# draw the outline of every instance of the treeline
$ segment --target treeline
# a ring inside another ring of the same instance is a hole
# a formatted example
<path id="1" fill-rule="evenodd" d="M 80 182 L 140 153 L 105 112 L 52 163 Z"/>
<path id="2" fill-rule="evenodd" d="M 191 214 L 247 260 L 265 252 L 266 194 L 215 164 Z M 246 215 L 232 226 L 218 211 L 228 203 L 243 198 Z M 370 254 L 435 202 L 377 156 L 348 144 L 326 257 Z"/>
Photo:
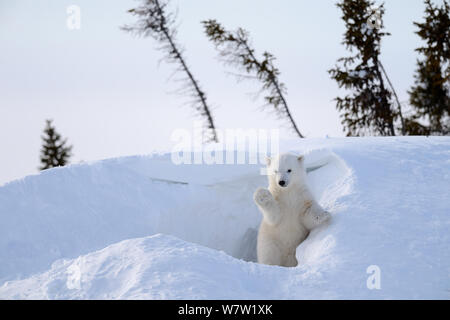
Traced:
<path id="1" fill-rule="evenodd" d="M 338 59 L 336 66 L 328 71 L 331 77 L 342 88 L 346 89 L 347 95 L 335 98 L 336 108 L 340 111 L 344 130 L 348 136 L 373 135 L 391 136 L 396 135 L 448 135 L 450 131 L 449 109 L 450 105 L 450 66 L 449 45 L 450 39 L 450 16 L 448 0 L 444 0 L 441 6 L 425 0 L 425 14 L 423 22 L 413 22 L 417 28 L 417 34 L 425 45 L 415 50 L 419 53 L 414 83 L 409 92 L 409 103 L 401 103 L 385 68 L 380 59 L 382 49 L 381 42 L 383 38 L 390 35 L 383 26 L 384 5 L 376 7 L 373 0 L 342 0 L 337 5 L 341 10 L 346 29 L 342 43 L 353 55 Z M 298 137 L 303 138 L 300 128 L 293 117 L 288 103 L 286 86 L 280 79 L 280 72 L 275 65 L 275 57 L 269 52 L 258 53 L 251 43 L 249 34 L 243 27 L 231 32 L 214 19 L 202 21 L 206 36 L 215 45 L 224 63 L 244 72 L 239 78 L 259 81 L 266 105 L 295 132 Z M 187 65 L 183 50 L 176 37 L 177 33 L 173 14 L 169 9 L 169 0 L 142 0 L 141 5 L 128 11 L 138 18 L 136 24 L 122 28 L 137 35 L 150 36 L 160 43 L 167 61 L 177 64 L 177 71 L 184 75 L 186 81 L 185 85 L 194 100 L 193 107 L 204 120 L 211 141 L 217 141 L 212 111 L 200 86 L 192 71 Z"/>
<path id="2" fill-rule="evenodd" d="M 388 73 L 381 60 L 383 38 L 390 36 L 383 23 L 385 11 L 384 5 L 376 6 L 373 0 L 342 0 L 337 5 L 341 11 L 346 29 L 342 43 L 352 55 L 338 59 L 336 65 L 328 71 L 330 76 L 347 94 L 335 98 L 336 107 L 340 114 L 344 131 L 349 136 L 376 135 L 383 136 L 406 135 L 450 135 L 450 7 L 449 0 L 443 0 L 441 5 L 435 4 L 430 0 L 424 0 L 425 9 L 423 21 L 414 23 L 417 36 L 421 39 L 422 46 L 416 49 L 418 55 L 413 84 L 408 92 L 409 101 L 401 103 Z M 281 80 L 274 55 L 266 51 L 258 51 L 253 47 L 249 32 L 242 28 L 232 31 L 228 30 L 215 19 L 202 21 L 205 35 L 216 48 L 222 61 L 240 71 L 239 80 L 245 79 L 256 80 L 262 85 L 260 93 L 264 95 L 265 106 L 280 119 L 300 138 L 304 137 L 297 122 L 293 117 L 288 99 L 286 86 Z M 185 49 L 177 37 L 176 19 L 169 6 L 171 0 L 141 0 L 141 5 L 128 11 L 138 19 L 133 25 L 122 26 L 123 30 L 140 36 L 153 38 L 159 44 L 159 48 L 164 54 L 165 61 L 174 65 L 185 84 L 179 89 L 190 96 L 192 107 L 204 122 L 206 142 L 218 142 L 213 112 L 206 93 L 187 62 Z M 50 121 L 47 121 L 43 146 L 41 153 L 41 169 L 64 165 L 69 161 L 72 149 L 56 132 Z"/>

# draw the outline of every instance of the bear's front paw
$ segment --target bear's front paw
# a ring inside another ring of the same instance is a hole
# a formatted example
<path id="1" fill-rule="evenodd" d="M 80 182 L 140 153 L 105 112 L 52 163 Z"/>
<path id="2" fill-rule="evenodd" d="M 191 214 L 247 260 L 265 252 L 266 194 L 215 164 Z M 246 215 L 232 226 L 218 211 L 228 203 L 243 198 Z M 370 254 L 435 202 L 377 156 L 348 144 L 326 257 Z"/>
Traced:
<path id="1" fill-rule="evenodd" d="M 269 190 L 263 188 L 259 188 L 255 191 L 254 196 L 254 201 L 259 205 L 264 207 L 265 206 L 269 204 L 273 199 L 272 195 Z"/>

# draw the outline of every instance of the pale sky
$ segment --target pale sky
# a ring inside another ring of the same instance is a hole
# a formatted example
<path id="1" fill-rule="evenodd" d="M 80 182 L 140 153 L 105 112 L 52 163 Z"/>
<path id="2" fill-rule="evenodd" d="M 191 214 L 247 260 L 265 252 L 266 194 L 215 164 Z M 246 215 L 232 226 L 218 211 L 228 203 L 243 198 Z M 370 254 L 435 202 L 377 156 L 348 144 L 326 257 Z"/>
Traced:
<path id="1" fill-rule="evenodd" d="M 135 21 L 126 11 L 138 3 L 132 0 L 52 0 L 0 0 L 0 184 L 38 171 L 42 132 L 47 118 L 54 119 L 57 130 L 74 145 L 72 163 L 136 154 L 148 154 L 155 150 L 170 150 L 174 143 L 170 139 L 172 132 L 179 128 L 191 129 L 196 113 L 185 103 L 188 98 L 171 93 L 179 86 L 169 79 L 174 68 L 161 61 L 162 53 L 156 50 L 157 44 L 150 38 L 135 38 L 119 29 L 121 25 Z M 213 46 L 205 37 L 200 21 L 215 18 L 230 30 L 239 26 L 249 30 L 257 53 L 268 51 L 277 57 L 276 64 L 281 72 L 281 78 L 288 90 L 287 99 L 293 115 L 302 133 L 308 137 L 343 136 L 340 120 L 333 99 L 340 94 L 344 94 L 330 78 L 326 70 L 333 67 L 337 59 L 348 54 L 341 44 L 344 28 L 336 1 L 272 0 L 180 0 L 172 2 L 178 9 L 179 32 L 178 39 L 185 47 L 185 57 L 213 107 L 213 114 L 218 128 L 276 128 L 283 124 L 270 112 L 261 112 L 262 99 L 254 100 L 251 95 L 258 90 L 258 83 L 237 83 L 234 77 L 225 72 L 234 70 L 222 65 Z M 417 55 L 413 50 L 421 44 L 412 22 L 422 20 L 424 6 L 422 0 L 387 0 L 384 24 L 392 36 L 386 38 L 382 45 L 382 60 L 402 102 L 408 99 L 407 91 L 412 84 Z M 81 30 L 70 30 L 67 26 L 67 8 L 76 4 L 81 10 Z M 295 137 L 291 132 L 282 132 L 283 136 Z"/>

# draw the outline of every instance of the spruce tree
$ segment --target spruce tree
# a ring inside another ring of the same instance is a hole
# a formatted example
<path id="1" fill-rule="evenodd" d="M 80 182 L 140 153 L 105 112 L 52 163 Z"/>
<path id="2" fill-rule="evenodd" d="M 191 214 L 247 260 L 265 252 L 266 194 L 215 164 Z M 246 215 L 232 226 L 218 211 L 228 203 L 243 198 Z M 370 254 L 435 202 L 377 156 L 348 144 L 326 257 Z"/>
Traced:
<path id="1" fill-rule="evenodd" d="M 414 23 L 418 28 L 417 35 L 425 42 L 425 46 L 417 48 L 416 51 L 423 56 L 421 60 L 417 60 L 417 67 L 415 75 L 415 83 L 409 92 L 410 98 L 410 104 L 412 108 L 412 115 L 406 119 L 406 129 L 408 134 L 413 135 L 450 135 L 450 16 L 450 4 L 445 0 L 442 6 L 435 5 L 429 0 L 425 0 L 425 13 L 424 22 L 420 23 L 416 22 Z"/>
<path id="2" fill-rule="evenodd" d="M 52 120 L 46 120 L 46 127 L 44 131 L 45 135 L 41 137 L 43 141 L 43 145 L 41 151 L 41 155 L 40 160 L 42 164 L 39 169 L 43 170 L 68 164 L 71 154 L 72 146 L 67 146 L 67 139 L 62 139 L 60 134 L 57 133 L 54 126 L 52 124 Z"/>
<path id="3" fill-rule="evenodd" d="M 211 110 L 206 94 L 201 88 L 199 81 L 195 78 L 191 69 L 188 65 L 184 54 L 184 50 L 177 40 L 177 32 L 175 15 L 169 9 L 170 0 L 140 0 L 140 5 L 133 9 L 128 10 L 129 13 L 137 17 L 137 22 L 132 25 L 127 25 L 122 27 L 123 30 L 138 35 L 146 37 L 151 37 L 160 44 L 160 50 L 165 53 L 164 60 L 169 63 L 176 65 L 175 73 L 182 74 L 181 81 L 185 84 L 181 91 L 191 96 L 191 102 L 192 106 L 199 116 L 204 119 L 205 125 L 205 130 L 204 134 L 206 138 L 204 142 L 218 142 L 218 137 Z"/>
<path id="4" fill-rule="evenodd" d="M 390 90 L 386 86 L 383 76 L 383 69 L 379 58 L 382 38 L 389 35 L 384 29 L 382 19 L 384 12 L 383 5 L 374 10 L 374 2 L 369 0 L 344 0 L 336 5 L 342 10 L 342 17 L 346 26 L 346 30 L 342 44 L 354 55 L 348 57 L 340 58 L 334 69 L 329 70 L 332 79 L 336 80 L 340 88 L 346 88 L 349 92 L 345 97 L 339 97 L 335 98 L 337 108 L 341 113 L 342 123 L 348 136 L 369 135 L 395 135 L 395 123 L 400 117 L 399 107 L 395 107 Z"/>
<path id="5" fill-rule="evenodd" d="M 202 22 L 204 26 L 206 35 L 214 44 L 219 51 L 221 57 L 226 64 L 232 65 L 245 72 L 247 75 L 238 75 L 239 78 L 251 79 L 255 79 L 262 83 L 261 91 L 265 93 L 265 97 L 266 105 L 272 105 L 273 109 L 280 119 L 284 119 L 293 130 L 300 138 L 304 138 L 292 116 L 291 112 L 288 106 L 286 97 L 286 86 L 279 80 L 280 73 L 279 69 L 274 66 L 275 57 L 269 52 L 263 52 L 262 57 L 258 57 L 255 50 L 251 45 L 249 34 L 246 30 L 240 28 L 235 31 L 228 31 L 219 23 L 215 20 L 206 20 Z"/>

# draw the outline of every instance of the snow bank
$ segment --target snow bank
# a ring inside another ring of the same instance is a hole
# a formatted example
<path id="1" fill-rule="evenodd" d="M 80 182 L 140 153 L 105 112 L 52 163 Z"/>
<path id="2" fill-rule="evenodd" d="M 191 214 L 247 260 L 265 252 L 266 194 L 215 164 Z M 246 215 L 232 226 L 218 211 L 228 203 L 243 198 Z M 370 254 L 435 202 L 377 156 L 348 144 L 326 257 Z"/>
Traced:
<path id="1" fill-rule="evenodd" d="M 313 231 L 297 250 L 298 268 L 288 268 L 266 266 L 255 263 L 256 231 L 261 217 L 252 200 L 253 191 L 259 186 L 267 186 L 266 177 L 260 175 L 258 165 L 225 166 L 188 165 L 174 166 L 169 156 L 137 157 L 121 158 L 51 170 L 0 187 L 0 284 L 0 298 L 90 298 L 111 299 L 206 298 L 211 299 L 234 298 L 248 299 L 361 298 L 450 298 L 450 235 L 450 138 L 347 138 L 283 142 L 282 149 L 306 154 L 307 166 L 319 168 L 308 175 L 310 185 L 319 202 L 334 215 L 331 223 Z M 381 271 L 381 290 L 367 289 L 367 268 L 375 264 Z M 163 182 L 157 179 L 167 179 L 184 183 Z"/>
<path id="2" fill-rule="evenodd" d="M 251 263 L 246 263 L 223 253 L 169 236 L 160 234 L 149 237 L 123 241 L 96 252 L 68 261 L 61 260 L 54 264 L 50 271 L 18 282 L 8 283 L 2 288 L 2 295 L 10 298 L 47 299 L 141 299 L 182 299 L 188 297 L 195 299 L 220 299 L 233 297 L 238 294 L 261 299 L 268 294 L 273 295 L 273 289 L 279 277 L 267 278 L 265 272 L 282 276 L 284 271 Z"/>

